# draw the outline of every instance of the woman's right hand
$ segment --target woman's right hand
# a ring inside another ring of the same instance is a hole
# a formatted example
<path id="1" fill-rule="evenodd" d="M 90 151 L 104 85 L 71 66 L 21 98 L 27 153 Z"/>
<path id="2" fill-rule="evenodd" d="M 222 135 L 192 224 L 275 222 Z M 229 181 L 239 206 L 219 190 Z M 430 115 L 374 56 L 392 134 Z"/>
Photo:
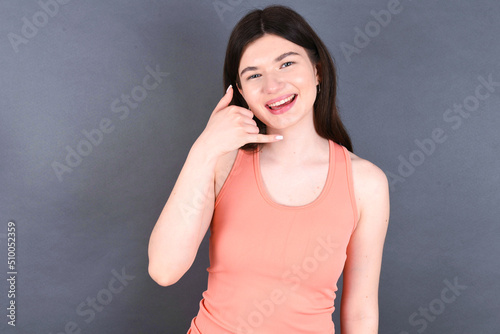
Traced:
<path id="1" fill-rule="evenodd" d="M 205 149 L 211 151 L 215 156 L 219 156 L 239 148 L 248 143 L 262 143 L 278 141 L 282 139 L 276 139 L 276 135 L 259 134 L 259 129 L 256 123 L 253 119 L 254 114 L 249 110 L 239 106 L 229 105 L 233 96 L 233 88 L 231 85 L 225 94 L 214 109 L 204 130 L 198 139 L 205 147 Z"/>

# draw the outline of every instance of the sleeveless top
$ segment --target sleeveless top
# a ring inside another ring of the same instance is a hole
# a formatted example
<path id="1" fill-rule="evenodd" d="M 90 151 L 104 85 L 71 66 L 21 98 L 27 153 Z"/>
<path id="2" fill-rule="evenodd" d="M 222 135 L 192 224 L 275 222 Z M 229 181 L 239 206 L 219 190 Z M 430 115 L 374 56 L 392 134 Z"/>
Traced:
<path id="1" fill-rule="evenodd" d="M 249 152 L 239 149 L 233 166 L 216 199 L 212 221 L 210 226 L 209 253 L 210 264 L 207 289 L 202 295 L 197 316 L 192 319 L 188 334 L 247 334 L 254 333 L 265 334 L 288 333 L 331 334 L 335 332 L 332 316 L 338 281 L 346 259 L 346 248 L 358 220 L 352 181 L 352 174 L 350 157 L 347 148 L 329 140 L 329 168 L 326 182 L 320 195 L 311 203 L 301 206 L 287 206 L 274 202 L 267 193 L 260 173 L 259 152 Z"/>

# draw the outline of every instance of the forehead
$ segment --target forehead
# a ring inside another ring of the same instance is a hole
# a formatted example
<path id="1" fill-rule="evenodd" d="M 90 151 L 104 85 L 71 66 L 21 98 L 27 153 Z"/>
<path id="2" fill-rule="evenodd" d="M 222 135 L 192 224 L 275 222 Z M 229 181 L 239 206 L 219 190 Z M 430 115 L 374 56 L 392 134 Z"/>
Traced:
<path id="1" fill-rule="evenodd" d="M 280 55 L 286 52 L 293 51 L 298 53 L 301 55 L 306 55 L 306 52 L 304 48 L 282 37 L 269 34 L 267 34 L 248 44 L 244 50 L 240 60 L 240 68 L 250 65 L 258 65 L 261 63 L 271 62 Z"/>

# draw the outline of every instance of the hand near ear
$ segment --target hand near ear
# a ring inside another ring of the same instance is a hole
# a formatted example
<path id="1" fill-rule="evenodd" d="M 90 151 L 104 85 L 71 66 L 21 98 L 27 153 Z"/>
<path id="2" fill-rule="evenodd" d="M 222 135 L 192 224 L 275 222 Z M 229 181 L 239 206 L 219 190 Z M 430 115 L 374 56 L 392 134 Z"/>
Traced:
<path id="1" fill-rule="evenodd" d="M 253 119 L 254 114 L 250 110 L 237 106 L 229 105 L 233 97 L 233 87 L 230 85 L 225 95 L 221 99 L 213 111 L 210 117 L 206 127 L 199 138 L 206 146 L 207 150 L 211 150 L 217 157 L 234 150 L 248 143 L 261 143 L 278 141 L 276 135 L 259 134 L 259 129 L 256 123 Z"/>

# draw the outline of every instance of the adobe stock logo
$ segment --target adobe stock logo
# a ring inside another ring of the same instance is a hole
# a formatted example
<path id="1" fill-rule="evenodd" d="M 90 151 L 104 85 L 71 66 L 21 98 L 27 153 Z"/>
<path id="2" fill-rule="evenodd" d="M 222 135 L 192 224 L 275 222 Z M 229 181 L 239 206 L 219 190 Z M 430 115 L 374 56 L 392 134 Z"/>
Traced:
<path id="1" fill-rule="evenodd" d="M 237 334 L 249 334 L 260 333 L 256 329 L 262 326 L 274 313 L 286 300 L 289 293 L 298 289 L 302 283 L 308 279 L 313 273 L 317 271 L 321 264 L 329 259 L 329 257 L 338 252 L 340 245 L 334 241 L 332 235 L 325 237 L 317 237 L 317 243 L 312 255 L 305 257 L 300 264 L 294 264 L 287 270 L 282 273 L 281 279 L 283 284 L 272 290 L 267 298 L 253 301 L 253 305 L 255 309 L 245 316 L 238 316 L 236 320 L 238 321 Z"/>
<path id="2" fill-rule="evenodd" d="M 89 324 L 96 319 L 96 312 L 100 313 L 104 311 L 107 306 L 110 305 L 117 295 L 122 293 L 127 286 L 135 279 L 135 276 L 127 274 L 125 271 L 125 267 L 123 267 L 120 272 L 114 269 L 111 270 L 111 277 L 108 281 L 106 287 L 102 288 L 94 296 L 89 296 L 76 307 L 75 313 L 80 317 L 82 317 L 85 324 Z M 51 332 L 48 334 L 80 334 L 84 332 L 83 330 L 85 326 L 81 326 L 77 321 L 68 321 L 64 326 L 63 330 L 55 333 Z"/>
<path id="3" fill-rule="evenodd" d="M 405 182 L 407 178 L 414 174 L 416 170 L 419 166 L 423 165 L 427 158 L 434 154 L 438 149 L 439 145 L 444 143 L 448 138 L 448 134 L 461 128 L 467 119 L 479 112 L 480 104 L 488 99 L 491 95 L 497 91 L 500 86 L 500 81 L 494 81 L 491 72 L 487 78 L 480 75 L 477 77 L 478 83 L 475 88 L 473 93 L 463 98 L 462 103 L 454 103 L 452 108 L 446 109 L 442 114 L 442 119 L 444 123 L 449 124 L 449 129 L 444 128 L 438 126 L 431 131 L 429 138 L 417 139 L 413 140 L 416 148 L 409 153 L 404 155 L 400 154 L 397 158 L 399 162 L 397 169 L 397 173 L 386 172 L 389 182 L 391 190 L 395 190 L 395 186 L 399 183 Z"/>
<path id="4" fill-rule="evenodd" d="M 55 160 L 50 164 L 59 182 L 63 182 L 63 175 L 70 173 L 77 167 L 81 165 L 85 157 L 89 156 L 93 152 L 94 148 L 100 145 L 103 141 L 106 135 L 111 133 L 116 129 L 111 118 L 103 117 L 97 124 L 95 128 L 89 130 L 83 129 L 80 133 L 84 136 L 77 143 L 74 148 L 69 145 L 65 145 L 66 154 L 63 163 Z M 156 65 L 155 70 L 148 65 L 145 69 L 148 73 L 143 77 L 142 84 L 136 85 L 131 89 L 129 94 L 122 93 L 120 97 L 113 100 L 110 104 L 110 111 L 118 117 L 122 121 L 128 118 L 131 111 L 137 109 L 140 105 L 148 96 L 150 92 L 158 88 L 163 81 L 163 78 L 167 77 L 170 73 L 161 71 L 159 65 Z"/>
<path id="5" fill-rule="evenodd" d="M 21 35 L 12 32 L 8 32 L 7 36 L 15 53 L 19 53 L 19 46 L 23 44 L 25 45 L 39 33 L 39 30 L 47 25 L 49 21 L 49 17 L 54 18 L 59 13 L 60 5 L 68 4 L 71 0 L 48 0 L 46 1 L 40 0 L 36 2 L 42 10 L 36 12 L 32 15 L 31 20 L 25 16 L 21 19 L 22 23 L 21 30 Z"/>
<path id="6" fill-rule="evenodd" d="M 408 317 L 409 324 L 413 327 L 418 327 L 417 332 L 422 333 L 427 329 L 430 323 L 435 321 L 439 315 L 443 314 L 448 304 L 454 303 L 461 294 L 463 290 L 467 289 L 467 286 L 463 285 L 458 282 L 458 277 L 454 277 L 453 282 L 451 282 L 447 279 L 443 280 L 445 286 L 441 291 L 439 298 L 432 299 L 426 307 L 419 306 L 418 311 L 413 313 Z M 399 334 L 411 334 L 407 331 L 403 331 Z"/>
<path id="7" fill-rule="evenodd" d="M 221 22 L 224 22 L 224 13 L 229 11 L 231 12 L 244 1 L 242 0 L 228 0 L 220 1 L 222 0 L 217 0 L 213 2 L 213 5 L 215 10 L 218 15 Z"/>
<path id="8" fill-rule="evenodd" d="M 362 50 L 370 44 L 371 40 L 377 37 L 381 33 L 382 29 L 387 27 L 392 21 L 393 16 L 400 14 L 403 10 L 403 6 L 401 5 L 400 0 L 389 0 L 387 4 L 387 10 L 383 9 L 377 12 L 371 9 L 370 14 L 374 19 L 366 23 L 363 30 L 356 26 L 354 27 L 355 35 L 353 39 L 353 45 L 343 42 L 340 45 L 341 50 L 348 64 L 351 63 L 353 54 L 360 54 Z"/>
<path id="9" fill-rule="evenodd" d="M 223 185 L 229 177 L 234 177 L 240 173 L 241 169 L 236 166 L 233 167 L 233 163 L 237 161 L 227 161 L 224 167 L 220 169 L 230 171 L 231 174 L 225 175 L 222 173 L 217 173 L 216 178 L 213 182 L 208 183 L 200 179 L 194 182 L 197 186 L 192 189 L 193 192 L 191 198 L 191 202 L 181 204 L 176 208 L 179 210 L 184 221 L 189 221 L 198 217 L 202 214 L 208 201 L 214 201 L 219 200 L 219 196 L 223 196 L 222 187 Z M 221 188 L 216 199 L 215 196 L 212 183 Z"/>

